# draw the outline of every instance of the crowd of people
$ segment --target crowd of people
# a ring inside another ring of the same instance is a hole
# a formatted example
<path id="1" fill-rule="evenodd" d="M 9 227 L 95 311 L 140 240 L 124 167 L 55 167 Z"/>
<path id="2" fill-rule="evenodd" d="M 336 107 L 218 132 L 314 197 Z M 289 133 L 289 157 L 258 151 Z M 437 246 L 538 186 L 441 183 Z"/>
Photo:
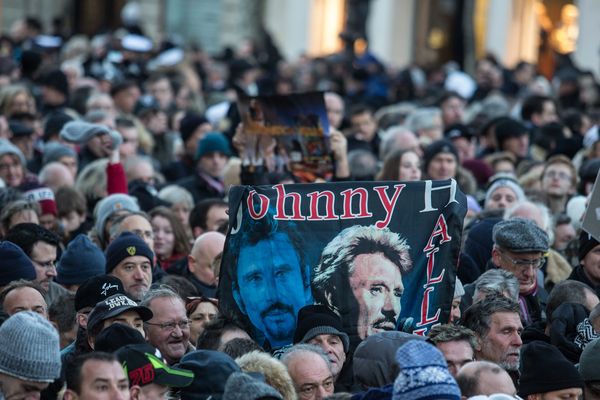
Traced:
<path id="1" fill-rule="evenodd" d="M 283 60 L 272 41 L 261 44 L 247 40 L 215 57 L 175 39 L 154 43 L 135 25 L 89 38 L 44 35 L 38 20 L 29 18 L 15 22 L 8 35 L 0 37 L 0 348 L 0 399 L 217 399 L 518 399 L 600 399 L 600 242 L 582 227 L 582 216 L 600 168 L 600 88 L 592 73 L 565 62 L 550 80 L 536 73 L 536 66 L 525 61 L 508 69 L 491 55 L 477 61 L 472 77 L 453 63 L 427 70 L 414 65 L 395 70 L 369 53 Z M 239 95 L 279 95 L 322 91 L 330 129 L 327 139 L 333 168 L 330 181 L 406 181 L 455 179 L 469 201 L 450 317 L 421 336 L 387 327 L 365 331 L 358 346 L 350 342 L 338 314 L 323 301 L 300 308 L 292 344 L 258 343 L 248 326 L 219 312 L 219 273 L 229 220 L 227 194 L 232 185 L 302 182 L 281 159 L 276 140 L 246 134 L 235 103 Z"/>

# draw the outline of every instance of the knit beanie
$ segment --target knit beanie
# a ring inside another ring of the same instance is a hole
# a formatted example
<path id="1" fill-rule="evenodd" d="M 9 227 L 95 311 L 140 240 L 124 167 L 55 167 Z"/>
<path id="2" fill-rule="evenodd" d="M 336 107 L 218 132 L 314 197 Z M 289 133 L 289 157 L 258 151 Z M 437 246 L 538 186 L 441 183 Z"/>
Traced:
<path id="1" fill-rule="evenodd" d="M 61 93 L 66 97 L 70 96 L 69 95 L 69 88 L 68 81 L 66 75 L 59 69 L 50 71 L 42 76 L 40 83 L 44 86 L 51 88 Z"/>
<path id="2" fill-rule="evenodd" d="M 578 257 L 580 263 L 584 259 L 587 254 L 595 247 L 600 244 L 591 234 L 582 229 L 579 239 Z"/>
<path id="3" fill-rule="evenodd" d="M 508 177 L 499 177 L 495 180 L 493 176 L 491 179 L 492 183 L 491 184 L 486 192 L 484 205 L 487 207 L 489 201 L 496 190 L 503 187 L 507 187 L 513 191 L 518 202 L 525 200 L 525 194 L 523 190 L 519 184 L 513 179 Z"/>
<path id="4" fill-rule="evenodd" d="M 38 314 L 28 311 L 23 311 L 15 314 L 6 320 L 0 327 L 0 372 L 25 381 L 42 382 L 51 382 L 60 376 L 61 364 L 59 338 L 56 329 L 44 318 Z"/>
<path id="5" fill-rule="evenodd" d="M 427 171 L 429 165 L 433 158 L 437 155 L 441 153 L 449 153 L 453 155 L 458 163 L 458 152 L 456 148 L 451 141 L 446 139 L 442 139 L 436 141 L 432 143 L 424 149 L 424 160 L 423 171 Z"/>
<path id="6" fill-rule="evenodd" d="M 22 165 L 25 166 L 26 164 L 26 160 L 23 154 L 19 148 L 12 144 L 9 140 L 5 139 L 0 139 L 0 158 L 5 155 L 8 154 L 16 155 L 19 159 L 20 160 Z"/>
<path id="7" fill-rule="evenodd" d="M 111 138 L 112 142 L 111 148 L 114 149 L 118 148 L 122 142 L 122 137 L 120 133 L 101 124 L 75 120 L 64 125 L 60 132 L 60 138 L 66 141 L 74 143 L 83 144 L 96 136 L 108 134 Z"/>
<path id="8" fill-rule="evenodd" d="M 297 326 L 294 335 L 294 344 L 299 343 L 306 343 L 315 337 L 322 334 L 337 335 L 343 343 L 344 351 L 347 352 L 349 348 L 349 338 L 342 328 L 342 323 L 340 317 L 324 305 L 307 305 L 298 311 Z"/>
<path id="9" fill-rule="evenodd" d="M 134 256 L 141 256 L 146 257 L 153 265 L 154 254 L 145 242 L 137 235 L 131 232 L 126 231 L 119 235 L 115 240 L 111 242 L 106 250 L 106 274 L 110 274 L 115 267 L 123 260 L 126 258 Z"/>
<path id="10" fill-rule="evenodd" d="M 104 236 L 104 230 L 107 218 L 115 211 L 120 210 L 126 210 L 134 212 L 139 212 L 140 208 L 135 198 L 126 194 L 113 194 L 108 196 L 97 203 L 94 213 L 95 219 L 95 229 L 100 240 L 104 243 L 109 239 Z"/>
<path id="11" fill-rule="evenodd" d="M 461 400 L 461 392 L 455 380 L 448 370 L 446 362 L 442 353 L 432 345 L 425 342 L 412 340 L 400 347 L 395 355 L 400 368 L 400 372 L 394 383 L 393 400 L 427 400 L 442 399 Z"/>
<path id="12" fill-rule="evenodd" d="M 0 287 L 6 286 L 11 282 L 19 279 L 32 280 L 36 279 L 36 273 L 35 268 L 31 261 L 19 246 L 9 241 L 2 241 L 0 244 Z"/>
<path id="13" fill-rule="evenodd" d="M 56 283 L 70 285 L 79 285 L 91 277 L 105 274 L 106 259 L 103 252 L 84 234 L 79 234 L 70 242 L 61 257 L 57 267 Z"/>
<path id="14" fill-rule="evenodd" d="M 57 162 L 61 158 L 66 156 L 75 158 L 77 161 L 78 156 L 74 149 L 66 145 L 60 143 L 54 142 L 49 142 L 44 147 L 44 151 L 43 155 L 42 164 L 45 165 L 51 162 Z"/>
<path id="15" fill-rule="evenodd" d="M 554 346 L 548 343 L 540 341 L 534 341 L 523 346 L 521 352 L 521 365 L 520 369 L 521 373 L 519 383 L 519 396 L 525 398 L 529 395 L 546 393 L 554 391 L 572 388 L 583 388 L 583 380 L 574 365 L 564 357 L 562 353 Z"/>
<path id="16" fill-rule="evenodd" d="M 282 395 L 275 389 L 267 384 L 256 379 L 245 373 L 239 372 L 234 372 L 228 379 L 226 383 L 223 395 L 222 400 L 250 400 L 273 399 L 283 399 Z"/>
<path id="17" fill-rule="evenodd" d="M 40 205 L 41 215 L 46 215 L 50 214 L 56 216 L 57 216 L 57 207 L 55 199 L 54 194 L 50 188 L 36 184 L 29 189 L 25 191 L 24 194 L 25 199 L 31 202 L 36 202 Z"/>
<path id="18" fill-rule="evenodd" d="M 193 112 L 187 112 L 180 122 L 180 133 L 182 141 L 186 143 L 200 125 L 208 123 L 207 119 L 201 115 Z"/>
<path id="19" fill-rule="evenodd" d="M 206 134 L 203 138 L 199 140 L 195 158 L 197 160 L 207 154 L 214 152 L 218 152 L 222 153 L 227 156 L 231 156 L 231 151 L 229 143 L 224 135 L 218 132 L 211 132 Z"/>
<path id="20" fill-rule="evenodd" d="M 589 343 L 585 348 L 581 354 L 578 369 L 581 376 L 585 382 L 600 381 L 600 368 L 597 367 L 600 365 L 600 338 L 598 338 Z"/>

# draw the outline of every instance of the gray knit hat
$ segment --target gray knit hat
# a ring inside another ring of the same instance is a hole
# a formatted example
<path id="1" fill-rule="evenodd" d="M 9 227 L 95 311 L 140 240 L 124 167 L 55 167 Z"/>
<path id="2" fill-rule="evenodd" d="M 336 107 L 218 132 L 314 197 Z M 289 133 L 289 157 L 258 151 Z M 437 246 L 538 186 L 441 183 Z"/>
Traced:
<path id="1" fill-rule="evenodd" d="M 0 326 L 0 372 L 22 380 L 37 382 L 51 382 L 60 376 L 61 364 L 60 351 L 58 334 L 49 322 L 38 314 L 27 311 L 15 313 Z"/>
<path id="2" fill-rule="evenodd" d="M 283 399 L 282 395 L 275 389 L 267 384 L 244 373 L 239 372 L 235 372 L 228 378 L 223 395 L 222 400 L 249 400 L 272 399 Z"/>
<path id="3" fill-rule="evenodd" d="M 18 156 L 23 166 L 26 164 L 26 160 L 23 154 L 19 148 L 14 145 L 8 140 L 4 139 L 0 139 L 0 157 L 4 156 L 6 154 L 10 154 Z"/>
<path id="4" fill-rule="evenodd" d="M 51 162 L 59 161 L 61 157 L 67 156 L 75 158 L 77 161 L 78 156 L 75 150 L 67 145 L 55 142 L 49 142 L 44 147 L 44 151 L 42 164 L 45 165 Z"/>
<path id="5" fill-rule="evenodd" d="M 60 133 L 60 138 L 66 141 L 70 142 L 83 144 L 95 136 L 109 134 L 112 140 L 112 149 L 116 149 L 122 142 L 122 136 L 116 131 L 111 129 L 104 125 L 82 121 L 71 121 L 64 125 Z"/>
<path id="6" fill-rule="evenodd" d="M 95 223 L 95 228 L 100 239 L 104 243 L 109 239 L 104 237 L 104 229 L 107 219 L 114 211 L 121 210 L 126 210 L 134 212 L 140 211 L 140 208 L 135 198 L 125 194 L 113 194 L 101 200 L 96 206 L 94 213 L 96 222 Z"/>
<path id="7" fill-rule="evenodd" d="M 495 245 L 501 248 L 515 253 L 536 252 L 546 252 L 549 247 L 549 239 L 547 234 L 532 221 L 524 218 L 513 218 L 498 222 L 493 229 L 493 240 Z"/>
<path id="8" fill-rule="evenodd" d="M 524 191 L 514 178 L 506 177 L 501 177 L 498 173 L 498 178 L 492 177 L 491 180 L 492 182 L 488 189 L 486 193 L 484 205 L 487 207 L 490 199 L 496 190 L 503 187 L 506 187 L 510 189 L 514 192 L 518 202 L 525 200 L 526 198 Z"/>

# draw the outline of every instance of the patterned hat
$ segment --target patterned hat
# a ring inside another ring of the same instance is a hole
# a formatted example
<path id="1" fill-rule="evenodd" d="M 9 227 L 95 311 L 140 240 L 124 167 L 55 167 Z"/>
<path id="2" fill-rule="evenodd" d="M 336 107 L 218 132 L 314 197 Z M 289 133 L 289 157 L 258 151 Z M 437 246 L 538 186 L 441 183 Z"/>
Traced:
<path id="1" fill-rule="evenodd" d="M 461 396 L 460 390 L 456 382 L 448 370 L 446 362 L 442 353 L 432 345 L 421 341 L 412 340 L 400 347 L 396 354 L 396 359 L 400 367 L 400 372 L 394 383 L 393 400 L 437 400 L 441 399 L 460 400 Z"/>

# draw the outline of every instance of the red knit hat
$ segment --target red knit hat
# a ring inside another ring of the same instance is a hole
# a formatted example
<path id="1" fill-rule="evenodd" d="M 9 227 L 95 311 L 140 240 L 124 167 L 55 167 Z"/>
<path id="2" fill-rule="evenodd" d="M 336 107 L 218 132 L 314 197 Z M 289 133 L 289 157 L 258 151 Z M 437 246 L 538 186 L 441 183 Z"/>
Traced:
<path id="1" fill-rule="evenodd" d="M 54 194 L 50 188 L 41 186 L 37 188 L 31 189 L 24 193 L 26 199 L 30 201 L 34 201 L 38 203 L 41 209 L 41 215 L 51 214 L 57 217 L 57 208 L 55 200 Z"/>

